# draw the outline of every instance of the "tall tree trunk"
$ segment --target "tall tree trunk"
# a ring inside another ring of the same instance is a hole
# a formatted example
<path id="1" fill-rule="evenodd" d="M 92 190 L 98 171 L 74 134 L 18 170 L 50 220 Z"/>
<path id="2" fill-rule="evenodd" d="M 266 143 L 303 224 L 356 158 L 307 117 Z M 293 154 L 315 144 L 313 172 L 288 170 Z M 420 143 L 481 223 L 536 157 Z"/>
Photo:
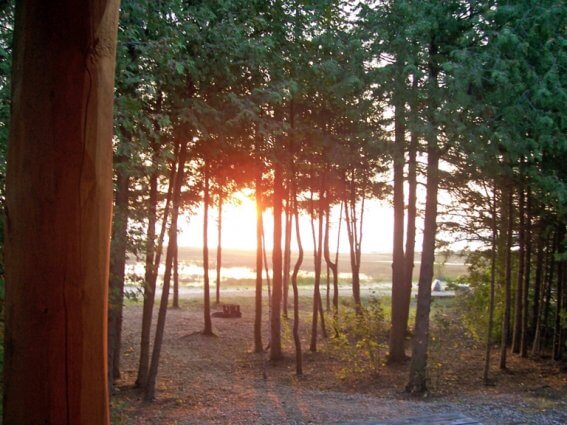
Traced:
<path id="1" fill-rule="evenodd" d="M 526 217 L 525 242 L 525 272 L 523 286 L 523 302 L 521 335 L 520 348 L 520 353 L 521 357 L 526 358 L 528 353 L 529 335 L 529 296 L 531 272 L 532 250 L 532 221 L 531 214 L 532 206 L 531 193 L 528 186 L 527 193 Z"/>
<path id="2" fill-rule="evenodd" d="M 338 322 L 337 324 L 338 316 L 338 272 L 337 261 L 333 262 L 331 259 L 329 243 L 330 235 L 330 209 L 327 205 L 326 212 L 325 233 L 323 245 L 324 246 L 323 251 L 324 258 L 328 269 L 331 271 L 333 278 L 333 316 L 335 331 L 335 335 L 339 334 L 338 333 Z M 327 296 L 327 302 L 329 302 L 329 283 L 328 281 Z M 336 291 L 337 293 L 335 298 L 335 285 L 336 287 Z M 341 214 L 342 216 L 342 209 Z M 340 233 L 340 227 L 339 230 Z"/>
<path id="3" fill-rule="evenodd" d="M 360 246 L 358 238 L 358 230 L 356 220 L 356 208 L 354 199 L 349 201 L 345 201 L 345 218 L 350 250 L 350 256 L 352 279 L 352 284 L 353 296 L 355 304 L 355 309 L 358 315 L 362 313 L 361 307 L 360 286 L 360 276 L 359 272 L 360 268 L 359 258 L 360 260 L 359 250 Z"/>
<path id="4" fill-rule="evenodd" d="M 263 258 L 263 218 L 262 214 L 263 210 L 262 191 L 262 170 L 259 165 L 255 181 L 256 213 L 256 269 L 255 302 L 254 338 L 254 351 L 257 353 L 263 352 L 262 335 L 262 280 Z"/>
<path id="5" fill-rule="evenodd" d="M 203 261 L 204 283 L 204 328 L 202 332 L 203 335 L 210 336 L 214 335 L 212 329 L 212 324 L 210 312 L 210 293 L 209 270 L 209 260 L 208 237 L 208 213 L 210 201 L 209 170 L 207 161 L 205 161 L 204 168 L 204 185 L 203 190 L 204 194 L 203 201 Z"/>
<path id="6" fill-rule="evenodd" d="M 393 199 L 394 222 L 393 227 L 393 251 L 392 274 L 391 321 L 391 326 L 389 342 L 389 350 L 388 361 L 396 364 L 406 359 L 405 348 L 405 338 L 407 330 L 407 323 L 404 323 L 404 315 L 406 300 L 404 288 L 406 284 L 404 273 L 404 172 L 405 117 L 404 113 L 405 105 L 398 93 L 394 93 L 394 101 L 395 139 L 393 157 L 393 170 L 394 176 Z"/>
<path id="7" fill-rule="evenodd" d="M 409 379 L 407 390 L 412 393 L 422 393 L 427 391 L 426 375 L 429 337 L 429 327 L 431 300 L 431 289 L 434 269 L 435 251 L 435 243 L 437 227 L 437 200 L 439 181 L 439 152 L 437 135 L 435 129 L 435 103 L 437 92 L 437 78 L 438 72 L 437 65 L 430 59 L 429 68 L 429 92 L 431 96 L 429 115 L 429 124 L 433 127 L 428 139 L 427 154 L 427 183 L 422 252 L 419 280 L 415 330 L 412 342 L 412 354 Z M 437 51 L 436 44 L 432 41 L 429 48 L 431 58 L 435 58 Z"/>
<path id="8" fill-rule="evenodd" d="M 556 302 L 555 319 L 553 339 L 553 360 L 557 361 L 561 360 L 562 354 L 563 337 L 562 333 L 562 321 L 564 294 L 563 282 L 565 277 L 565 261 L 556 261 L 557 269 L 557 279 Z M 557 233 L 559 236 L 558 240 L 561 241 L 558 245 L 558 249 L 556 253 L 562 253 L 561 244 L 565 239 L 565 232 L 559 229 L 558 229 Z"/>
<path id="9" fill-rule="evenodd" d="M 407 335 L 408 327 L 410 306 L 414 265 L 416 229 L 417 205 L 417 164 L 418 134 L 416 130 L 412 130 L 410 138 L 410 143 L 408 151 L 408 174 L 407 178 L 408 186 L 407 211 L 407 223 L 406 240 L 404 262 L 404 276 L 403 295 L 400 297 L 404 300 L 402 305 L 403 309 L 400 313 L 400 319 Z M 414 121 L 417 122 L 419 115 L 417 101 L 412 102 L 411 111 Z M 418 89 L 418 77 L 414 75 L 412 86 L 414 93 L 414 98 L 417 98 L 416 94 Z"/>
<path id="10" fill-rule="evenodd" d="M 519 188 L 519 235 L 518 266 L 516 292 L 514 322 L 514 326 L 512 344 L 512 353 L 520 353 L 520 348 L 521 336 L 524 296 L 523 297 L 525 262 L 525 195 L 523 185 Z"/>
<path id="11" fill-rule="evenodd" d="M 545 257 L 545 249 L 546 243 L 544 235 L 540 233 L 538 237 L 537 255 L 536 262 L 536 272 L 534 292 L 534 303 L 532 329 L 533 334 L 532 355 L 535 356 L 539 354 L 541 345 L 542 314 L 546 289 L 546 280 L 544 279 Z M 544 226 L 543 220 L 540 224 L 540 231 L 541 233 Z"/>
<path id="12" fill-rule="evenodd" d="M 339 298 L 338 275 L 339 253 L 340 241 L 340 237 L 342 224 L 343 214 L 343 204 L 341 203 L 339 218 L 337 237 L 337 242 L 334 262 L 336 266 L 336 273 L 333 274 L 333 305 L 335 317 L 335 320 L 338 321 L 338 310 Z"/>
<path id="13" fill-rule="evenodd" d="M 116 160 L 116 171 L 117 179 L 113 217 L 110 265 L 109 288 L 108 327 L 108 358 L 109 388 L 112 388 L 113 379 L 120 379 L 120 357 L 122 326 L 122 319 L 124 295 L 124 287 L 128 231 L 129 205 L 129 187 L 128 158 L 124 156 L 118 156 Z"/>
<path id="14" fill-rule="evenodd" d="M 321 312 L 321 317 L 323 330 L 324 332 L 324 327 L 322 309 L 322 301 L 320 291 L 320 287 L 322 263 L 323 239 L 323 218 L 322 213 L 323 209 L 320 205 L 318 209 L 318 233 L 315 232 L 314 219 L 315 210 L 312 207 L 311 216 L 311 224 L 313 236 L 314 248 L 314 268 L 315 274 L 313 304 L 312 327 L 310 347 L 310 351 L 315 352 L 317 351 L 317 330 L 319 313 Z M 324 181 L 322 178 L 319 193 L 319 205 L 323 204 L 323 193 Z"/>
<path id="15" fill-rule="evenodd" d="M 83 423 L 109 424 L 107 365 L 107 311 L 109 252 L 112 200 L 112 107 L 118 10 L 118 1 L 67 2 L 59 4 L 35 0 L 17 2 L 15 23 L 11 113 L 7 174 L 5 246 L 6 286 L 4 400 L 4 424 Z"/>
<path id="16" fill-rule="evenodd" d="M 548 271 L 546 297 L 544 308 L 544 319 L 543 321 L 544 325 L 542 339 L 544 343 L 548 342 L 549 336 L 549 319 L 551 304 L 551 292 L 554 279 L 554 274 L 556 266 L 555 258 L 554 257 L 559 245 L 559 236 L 558 232 L 555 232 L 552 243 L 551 248 L 548 253 L 548 260 L 547 264 Z"/>
<path id="17" fill-rule="evenodd" d="M 219 191 L 218 210 L 218 217 L 217 228 L 218 240 L 217 247 L 216 270 L 216 304 L 220 304 L 220 282 L 221 278 L 222 256 L 222 222 L 223 200 L 223 196 Z"/>
<path id="18" fill-rule="evenodd" d="M 489 317 L 487 331 L 486 347 L 483 380 L 485 385 L 489 385 L 490 360 L 492 344 L 492 338 L 494 322 L 495 288 L 496 278 L 497 243 L 498 234 L 497 225 L 496 188 L 494 184 L 493 188 L 491 208 L 491 225 L 492 229 L 491 246 L 491 256 L 490 279 L 489 312 Z"/>
<path id="19" fill-rule="evenodd" d="M 270 360 L 275 361 L 282 359 L 281 338 L 281 320 L 280 315 L 281 311 L 282 291 L 282 250 L 281 246 L 282 232 L 282 211 L 283 189 L 283 174 L 281 164 L 276 160 L 274 167 L 274 184 L 273 203 L 274 225 L 274 235 L 272 256 L 273 280 L 272 302 L 270 326 Z"/>
<path id="20" fill-rule="evenodd" d="M 292 222 L 292 210 L 289 192 L 287 195 L 285 211 L 285 234 L 284 245 L 283 268 L 283 315 L 286 319 L 288 316 L 288 305 L 289 287 L 290 279 L 291 257 L 291 248 Z"/>
<path id="21" fill-rule="evenodd" d="M 541 343 L 543 336 L 544 314 L 547 299 L 548 295 L 549 267 L 548 267 L 550 259 L 549 252 L 552 248 L 553 244 L 553 239 L 551 235 L 547 235 L 547 241 L 543 242 L 541 249 L 542 262 L 541 266 L 542 270 L 541 294 L 539 298 L 539 304 L 537 317 L 537 321 L 534 334 L 534 341 L 532 349 L 532 355 L 537 355 L 541 353 Z"/>
<path id="22" fill-rule="evenodd" d="M 178 254 L 178 234 L 177 232 L 173 235 L 173 239 L 169 242 L 173 244 L 173 256 L 172 260 L 173 274 L 173 295 L 172 308 L 179 308 L 179 272 L 178 265 L 179 267 Z M 176 230 L 178 227 L 178 223 L 175 223 Z"/>
<path id="23" fill-rule="evenodd" d="M 431 301 L 431 290 L 434 268 L 435 242 L 437 225 L 436 221 L 437 215 L 437 197 L 439 180 L 438 169 L 439 158 L 436 146 L 436 140 L 432 140 L 428 148 L 427 179 L 427 189 L 422 252 L 418 292 L 415 329 L 412 344 L 412 351 L 408 391 L 414 393 L 422 393 L 427 391 L 426 376 L 429 335 L 429 325 Z"/>
<path id="24" fill-rule="evenodd" d="M 268 302 L 271 313 L 272 300 L 271 283 L 269 271 L 268 259 L 266 247 L 266 243 L 263 225 L 263 221 L 262 224 L 262 243 L 263 259 L 265 271 L 267 285 L 268 293 Z M 270 316 L 271 318 L 271 314 L 270 312 Z"/>
<path id="25" fill-rule="evenodd" d="M 178 162 L 180 150 L 180 144 L 176 142 L 174 158 L 171 164 L 168 187 L 160 232 L 156 246 L 154 245 L 155 233 L 155 227 L 157 219 L 157 199 L 158 191 L 157 186 L 158 174 L 157 169 L 152 175 L 150 183 L 150 193 L 149 197 L 150 209 L 148 220 L 146 262 L 143 309 L 139 364 L 137 377 L 135 385 L 140 389 L 146 386 L 150 360 L 150 343 L 151 327 L 157 279 L 167 224 L 170 208 L 171 200 L 175 183 L 176 169 Z M 155 166 L 157 165 L 158 153 L 154 151 Z"/>
<path id="26" fill-rule="evenodd" d="M 298 247 L 298 257 L 296 261 L 291 279 L 293 290 L 294 317 L 293 328 L 293 334 L 296 356 L 296 373 L 299 377 L 303 374 L 302 363 L 302 355 L 301 340 L 299 334 L 299 298 L 297 282 L 297 278 L 302 262 L 303 262 L 304 252 L 301 240 L 297 202 L 297 197 L 295 185 L 295 174 L 292 172 L 293 187 L 292 191 L 293 209 L 293 213 L 295 220 L 296 239 Z"/>
<path id="27" fill-rule="evenodd" d="M 505 273 L 505 288 L 504 310 L 502 328 L 502 336 L 499 369 L 503 370 L 507 368 L 507 352 L 510 336 L 511 307 L 512 299 L 511 291 L 512 269 L 512 264 L 513 228 L 514 224 L 513 209 L 513 191 L 511 187 L 507 187 L 507 207 L 504 213 L 507 217 L 506 240 Z"/>
<path id="28" fill-rule="evenodd" d="M 147 401 L 153 401 L 155 394 L 155 389 L 165 326 L 170 286 L 174 245 L 168 242 L 165 265 L 164 279 L 156 327 L 152 356 L 148 372 L 146 384 L 144 390 L 144 399 Z M 172 217 L 171 224 L 169 228 L 168 239 L 172 240 L 177 230 L 176 226 L 179 212 L 181 189 L 184 178 L 184 171 L 187 153 L 187 142 L 182 142 L 179 153 L 178 169 L 175 175 L 175 181 L 173 186 L 172 199 Z"/>

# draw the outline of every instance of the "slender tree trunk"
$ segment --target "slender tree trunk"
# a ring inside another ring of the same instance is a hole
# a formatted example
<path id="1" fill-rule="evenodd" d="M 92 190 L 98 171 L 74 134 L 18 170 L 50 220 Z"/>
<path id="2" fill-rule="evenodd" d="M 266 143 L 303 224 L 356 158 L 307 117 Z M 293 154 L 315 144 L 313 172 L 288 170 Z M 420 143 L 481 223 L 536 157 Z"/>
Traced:
<path id="1" fill-rule="evenodd" d="M 174 245 L 168 242 L 166 256 L 164 278 L 156 328 L 155 337 L 152 356 L 148 373 L 146 385 L 144 389 L 144 399 L 147 401 L 153 401 L 155 394 L 155 388 L 163 338 L 167 311 L 171 276 Z M 181 188 L 184 180 L 184 171 L 187 153 L 187 142 L 182 142 L 179 154 L 179 164 L 175 179 L 172 197 L 172 217 L 171 224 L 169 228 L 168 239 L 172 240 L 175 236 L 180 203 Z"/>
<path id="2" fill-rule="evenodd" d="M 16 3 L 12 92 L 6 197 L 5 255 L 6 285 L 4 396 L 4 424 L 83 423 L 109 424 L 107 365 L 107 315 L 109 252 L 112 200 L 112 111 L 118 7 L 118 1 L 67 2 L 56 5 L 50 2 L 30 0 Z"/>
<path id="3" fill-rule="evenodd" d="M 494 185 L 493 189 L 491 211 L 492 218 L 491 223 L 492 227 L 491 250 L 490 286 L 489 305 L 489 316 L 487 332 L 486 347 L 484 370 L 483 379 L 485 385 L 489 385 L 490 360 L 492 344 L 492 338 L 494 322 L 495 289 L 496 279 L 497 240 L 498 236 L 497 223 L 496 187 Z"/>
<path id="4" fill-rule="evenodd" d="M 331 311 L 330 290 L 330 273 L 331 273 L 329 264 L 327 262 L 326 265 L 326 311 L 329 312 Z"/>
<path id="5" fill-rule="evenodd" d="M 265 237 L 263 225 L 263 221 L 262 223 L 262 243 L 263 259 L 266 277 L 267 286 L 268 292 L 268 303 L 270 308 L 270 313 L 271 311 L 272 301 L 271 283 L 269 271 L 268 259 L 266 247 Z M 270 314 L 270 318 L 271 317 L 271 313 Z"/>
<path id="6" fill-rule="evenodd" d="M 355 304 L 355 309 L 357 314 L 361 314 L 360 282 L 359 277 L 359 264 L 357 260 L 358 257 L 357 252 L 358 248 L 356 218 L 356 212 L 354 204 L 354 201 L 352 201 L 353 206 L 349 206 L 349 201 L 345 201 L 345 219 L 346 223 L 350 249 L 351 270 L 352 276 L 352 284 L 353 296 Z"/>
<path id="7" fill-rule="evenodd" d="M 408 186 L 407 211 L 407 225 L 406 240 L 404 262 L 404 272 L 403 299 L 402 310 L 400 313 L 400 320 L 407 336 L 408 327 L 414 265 L 417 209 L 417 164 L 418 134 L 416 130 L 412 130 L 410 138 L 410 145 L 408 151 L 408 174 L 407 178 Z M 418 107 L 417 102 L 413 102 L 411 111 L 414 121 L 418 121 Z M 414 75 L 412 86 L 415 94 L 418 89 L 418 78 Z"/>
<path id="8" fill-rule="evenodd" d="M 289 193 L 287 195 L 285 213 L 285 229 L 283 273 L 283 315 L 286 319 L 288 316 L 288 305 L 289 287 L 290 279 L 291 257 L 291 248 L 292 222 L 292 211 Z"/>
<path id="9" fill-rule="evenodd" d="M 394 96 L 395 110 L 394 116 L 395 124 L 395 139 L 393 157 L 393 171 L 394 175 L 393 200 L 394 219 L 393 230 L 393 251 L 392 274 L 391 319 L 391 326 L 389 342 L 389 351 L 388 360 L 393 363 L 397 363 L 406 360 L 405 347 L 405 338 L 407 330 L 407 323 L 404 323 L 404 315 L 406 300 L 404 288 L 406 285 L 404 273 L 404 172 L 405 117 L 404 113 L 405 105 L 397 92 Z"/>
<path id="10" fill-rule="evenodd" d="M 221 193 L 219 193 L 218 216 L 217 228 L 218 238 L 217 248 L 216 271 L 216 304 L 220 304 L 220 282 L 221 278 L 222 256 L 222 221 L 223 201 L 223 197 Z"/>
<path id="11" fill-rule="evenodd" d="M 173 256 L 172 260 L 173 274 L 173 297 L 172 308 L 179 308 L 179 272 L 178 268 L 179 264 L 178 257 L 178 233 L 176 232 L 173 238 L 170 243 L 174 244 L 173 245 Z M 178 227 L 178 223 L 175 223 L 176 230 Z"/>
<path id="12" fill-rule="evenodd" d="M 431 290 L 434 268 L 435 242 L 437 225 L 436 221 L 437 215 L 437 198 L 439 178 L 438 173 L 439 156 L 436 150 L 436 141 L 431 141 L 428 150 L 426 206 L 425 210 L 423 242 L 418 290 L 416 321 L 412 345 L 412 353 L 410 369 L 410 377 L 407 391 L 414 393 L 422 393 L 427 391 L 426 373 L 429 336 L 429 325 L 431 301 Z"/>
<path id="13" fill-rule="evenodd" d="M 555 319 L 553 341 L 553 360 L 560 361 L 562 356 L 563 335 L 562 334 L 562 315 L 564 296 L 563 292 L 564 290 L 563 285 L 565 269 L 565 261 L 556 261 L 557 269 L 557 279 L 556 302 Z M 564 232 L 558 230 L 559 241 L 564 241 Z M 560 252 L 561 248 L 561 243 L 560 243 L 556 252 Z"/>
<path id="14" fill-rule="evenodd" d="M 282 251 L 281 247 L 282 231 L 282 211 L 283 189 L 283 177 L 282 166 L 276 161 L 274 165 L 274 184 L 273 203 L 274 225 L 274 236 L 272 257 L 273 277 L 273 289 L 270 328 L 270 360 L 275 361 L 282 359 L 281 338 L 281 314 L 282 288 Z"/>
<path id="15" fill-rule="evenodd" d="M 256 275 L 255 298 L 255 310 L 254 333 L 254 351 L 257 353 L 263 352 L 262 335 L 262 280 L 263 258 L 263 245 L 262 241 L 263 237 L 263 220 L 262 213 L 263 209 L 262 192 L 262 171 L 259 166 L 255 181 L 256 213 Z"/>
<path id="16" fill-rule="evenodd" d="M 511 307 L 512 300 L 511 291 L 512 267 L 513 223 L 514 225 L 513 209 L 513 192 L 511 188 L 507 188 L 507 207 L 504 214 L 507 215 L 508 222 L 506 230 L 506 246 L 505 269 L 505 290 L 504 309 L 502 329 L 502 336 L 499 369 L 503 370 L 507 368 L 507 348 L 509 343 L 510 335 Z"/>
<path id="17" fill-rule="evenodd" d="M 111 246 L 109 290 L 108 329 L 108 358 L 109 388 L 112 389 L 112 380 L 120 378 L 120 359 L 124 289 L 128 229 L 129 207 L 129 175 L 127 169 L 127 157 L 119 156 L 116 162 L 116 169 L 117 179 L 113 219 L 113 230 Z"/>
<path id="18" fill-rule="evenodd" d="M 312 327 L 310 349 L 310 351 L 315 352 L 317 351 L 317 318 L 320 313 L 322 332 L 326 335 L 326 331 L 324 325 L 324 318 L 322 308 L 322 301 L 320 291 L 320 287 L 322 263 L 323 239 L 323 209 L 321 205 L 318 209 L 318 229 L 317 238 L 316 236 L 314 224 L 314 210 L 312 210 L 311 221 L 314 243 L 314 266 L 315 272 L 314 291 L 313 304 Z M 322 179 L 319 194 L 319 205 L 323 203 L 323 196 L 324 179 Z"/>
<path id="19" fill-rule="evenodd" d="M 524 290 L 525 252 L 525 195 L 523 185 L 519 191 L 519 248 L 518 255 L 519 259 L 518 264 L 517 280 L 515 306 L 514 325 L 512 345 L 512 353 L 520 353 L 522 323 L 522 319 L 524 307 Z"/>
<path id="20" fill-rule="evenodd" d="M 146 263 L 143 308 L 139 365 L 137 377 L 135 385 L 140 389 L 146 386 L 150 360 L 150 343 L 151 327 L 157 279 L 169 213 L 171 200 L 175 183 L 176 169 L 180 155 L 180 145 L 176 144 L 174 160 L 172 162 L 170 171 L 168 188 L 163 215 L 161 228 L 156 247 L 154 249 L 155 227 L 157 219 L 157 198 L 158 192 L 157 185 L 158 175 L 156 170 L 152 175 L 150 183 L 150 196 L 149 194 L 150 211 L 148 221 Z M 154 151 L 154 158 L 157 163 L 157 152 Z"/>
<path id="21" fill-rule="evenodd" d="M 209 171 L 208 164 L 205 160 L 204 171 L 204 182 L 203 213 L 204 217 L 203 222 L 203 261 L 204 283 L 204 328 L 202 332 L 203 335 L 210 336 L 214 335 L 212 329 L 212 325 L 210 309 L 210 293 L 209 270 L 209 260 L 208 237 L 208 213 L 210 202 Z"/>
<path id="22" fill-rule="evenodd" d="M 527 194 L 526 219 L 525 242 L 525 271 L 523 293 L 523 300 L 522 323 L 521 333 L 520 352 L 521 357 L 526 358 L 528 353 L 529 335 L 529 296 L 531 272 L 532 252 L 532 221 L 531 214 L 532 206 L 531 193 L 528 187 Z"/>
<path id="23" fill-rule="evenodd" d="M 554 257 L 559 245 L 559 236 L 557 232 L 555 232 L 551 248 L 548 253 L 548 272 L 547 285 L 546 298 L 544 308 L 544 319 L 543 321 L 544 325 L 542 338 L 542 342 L 547 343 L 549 339 L 549 319 L 551 304 L 551 290 L 553 285 L 554 277 L 554 273 L 556 265 L 555 259 Z"/>
<path id="24" fill-rule="evenodd" d="M 537 316 L 537 321 L 534 334 L 534 341 L 532 349 L 532 355 L 537 355 L 541 353 L 541 342 L 543 334 L 544 317 L 544 313 L 546 302 L 548 296 L 549 266 L 548 268 L 549 258 L 549 252 L 551 248 L 553 240 L 551 236 L 547 236 L 547 241 L 542 242 L 542 248 L 540 252 L 542 257 L 542 262 L 541 266 L 542 270 L 541 283 L 541 294 L 539 298 L 539 304 Z"/>
<path id="25" fill-rule="evenodd" d="M 302 363 L 302 355 L 301 340 L 299 334 L 299 298 L 297 282 L 297 277 L 303 261 L 304 252 L 301 240 L 297 202 L 297 197 L 295 185 L 295 173 L 292 173 L 293 189 L 292 188 L 293 212 L 295 220 L 296 239 L 298 247 L 298 257 L 296 261 L 291 279 L 293 290 L 294 315 L 293 330 L 293 334 L 296 357 L 296 373 L 299 377 L 303 374 Z"/>
<path id="26" fill-rule="evenodd" d="M 534 320 L 532 325 L 534 337 L 532 347 L 532 355 L 535 356 L 539 354 L 541 348 L 542 314 L 546 289 L 546 279 L 544 279 L 545 259 L 545 237 L 540 234 L 538 238 L 538 252 L 536 262 L 536 273 L 534 293 L 534 305 L 533 316 Z M 541 224 L 541 228 L 543 228 L 543 221 Z"/>
<path id="27" fill-rule="evenodd" d="M 335 317 L 335 320 L 338 326 L 338 310 L 339 298 L 338 275 L 339 253 L 340 241 L 340 237 L 342 224 L 343 214 L 343 204 L 341 203 L 339 218 L 337 237 L 337 242 L 334 262 L 336 266 L 336 271 L 333 275 L 333 305 Z"/>
<path id="28" fill-rule="evenodd" d="M 323 245 L 324 245 L 324 249 L 323 253 L 327 267 L 327 269 L 331 271 L 333 278 L 333 316 L 335 331 L 335 335 L 339 334 L 338 333 L 338 322 L 337 324 L 338 316 L 338 274 L 337 261 L 333 262 L 331 260 L 329 243 L 330 235 L 330 208 L 327 206 L 326 212 L 325 233 Z M 329 274 L 328 272 L 327 277 L 327 302 L 329 305 Z M 335 300 L 335 284 L 337 293 Z"/>
<path id="29" fill-rule="evenodd" d="M 426 377 L 429 335 L 429 327 L 431 300 L 431 288 L 434 269 L 435 251 L 435 243 L 437 227 L 437 200 L 439 181 L 439 161 L 438 140 L 434 130 L 432 129 L 433 134 L 429 134 L 427 153 L 427 182 L 422 251 L 418 293 L 415 330 L 412 342 L 412 355 L 410 367 L 409 382 L 406 390 L 412 393 L 422 393 L 427 391 L 427 381 Z M 437 78 L 438 72 L 437 65 L 431 60 L 429 64 L 429 80 L 431 99 L 430 98 L 429 124 L 435 127 L 435 119 L 434 115 L 437 90 Z M 431 58 L 435 57 L 438 49 L 432 40 L 429 49 Z"/>

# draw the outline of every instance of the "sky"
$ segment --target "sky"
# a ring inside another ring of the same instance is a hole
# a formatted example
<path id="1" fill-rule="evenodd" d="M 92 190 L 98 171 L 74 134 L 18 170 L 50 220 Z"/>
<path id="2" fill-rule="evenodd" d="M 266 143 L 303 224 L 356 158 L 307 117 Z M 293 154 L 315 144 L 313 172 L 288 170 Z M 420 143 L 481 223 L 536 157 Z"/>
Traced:
<path id="1" fill-rule="evenodd" d="M 256 246 L 256 213 L 255 202 L 244 194 L 239 192 L 236 197 L 239 203 L 225 204 L 223 208 L 223 248 L 233 249 L 254 250 Z M 393 211 L 391 206 L 386 203 L 376 200 L 366 200 L 365 205 L 365 214 L 363 224 L 362 252 L 392 253 L 393 217 Z M 203 242 L 203 212 L 201 207 L 197 214 L 180 216 L 180 225 L 179 246 L 201 247 Z M 309 216 L 304 215 L 299 218 L 303 246 L 305 250 L 313 250 L 313 240 Z M 210 208 L 209 213 L 209 247 L 214 248 L 217 244 L 217 221 L 218 213 L 216 208 Z M 264 221 L 267 250 L 271 249 L 273 242 L 273 217 L 271 209 L 264 212 Z M 337 233 L 340 210 L 338 206 L 331 211 L 331 251 L 336 250 Z M 343 220 L 340 238 L 339 251 L 348 252 L 348 238 Z M 418 222 L 418 234 L 415 246 L 420 250 L 421 244 L 421 222 Z M 296 246 L 294 242 L 292 249 Z"/>

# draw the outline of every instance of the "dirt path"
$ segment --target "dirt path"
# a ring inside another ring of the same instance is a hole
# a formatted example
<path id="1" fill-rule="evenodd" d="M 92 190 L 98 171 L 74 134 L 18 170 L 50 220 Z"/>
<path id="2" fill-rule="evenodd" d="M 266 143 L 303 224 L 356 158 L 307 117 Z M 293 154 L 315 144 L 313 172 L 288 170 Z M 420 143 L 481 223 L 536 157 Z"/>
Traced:
<path id="1" fill-rule="evenodd" d="M 407 375 L 406 366 L 395 368 L 384 367 L 377 377 L 340 378 L 337 372 L 342 366 L 322 345 L 322 353 L 305 353 L 305 376 L 300 379 L 295 378 L 293 358 L 274 365 L 262 361 L 261 355 L 251 353 L 253 316 L 250 297 L 234 297 L 229 301 L 241 303 L 244 315 L 241 319 L 212 319 L 217 337 L 204 337 L 198 334 L 203 322 L 201 308 L 197 299 L 184 300 L 181 310 L 169 310 L 155 403 L 142 403 L 140 393 L 132 388 L 137 368 L 141 310 L 140 305 L 126 306 L 124 314 L 124 338 L 122 364 L 123 377 L 112 400 L 113 424 L 192 424 L 211 423 L 256 424 L 345 423 L 356 420 L 381 419 L 458 411 L 488 424 L 567 424 L 567 383 L 565 375 L 531 362 L 517 366 L 517 372 L 499 376 L 498 387 L 484 388 L 477 379 L 454 382 L 454 374 L 473 373 L 480 374 L 481 357 L 461 366 L 460 372 L 447 370 L 437 380 L 433 396 L 427 399 L 408 398 L 402 391 Z M 284 339 L 288 353 L 293 353 L 287 335 L 284 329 Z M 464 348 L 473 358 L 483 350 Z M 263 364 L 268 378 L 263 378 Z M 433 352 L 432 361 L 438 360 Z"/>

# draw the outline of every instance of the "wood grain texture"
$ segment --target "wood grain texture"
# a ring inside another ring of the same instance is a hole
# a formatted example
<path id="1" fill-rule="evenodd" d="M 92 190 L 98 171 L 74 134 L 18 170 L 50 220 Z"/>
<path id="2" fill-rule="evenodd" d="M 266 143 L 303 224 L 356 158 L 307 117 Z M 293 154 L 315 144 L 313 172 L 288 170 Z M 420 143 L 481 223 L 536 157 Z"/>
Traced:
<path id="1" fill-rule="evenodd" d="M 112 110 L 118 6 L 118 0 L 92 0 L 88 2 L 27 0 L 17 3 L 14 46 L 12 109 L 8 157 L 6 213 L 6 338 L 4 424 L 105 424 L 109 421 L 106 370 L 106 310 L 112 191 Z"/>

